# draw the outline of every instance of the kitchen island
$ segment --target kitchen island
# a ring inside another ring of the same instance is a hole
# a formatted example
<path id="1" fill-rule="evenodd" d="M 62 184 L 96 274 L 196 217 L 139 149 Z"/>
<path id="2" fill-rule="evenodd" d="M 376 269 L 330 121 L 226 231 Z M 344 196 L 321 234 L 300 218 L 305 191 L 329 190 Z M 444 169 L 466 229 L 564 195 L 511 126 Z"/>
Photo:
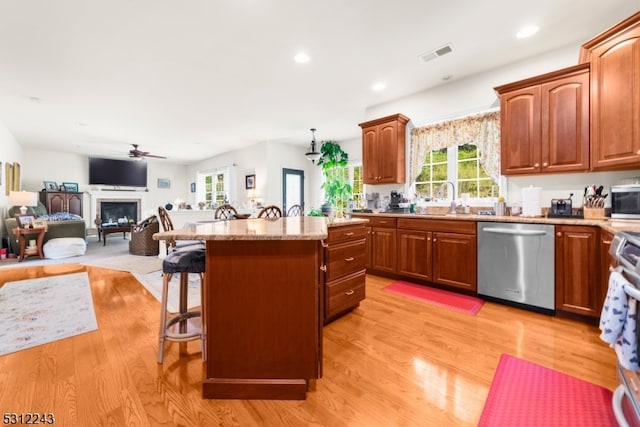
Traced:
<path id="1" fill-rule="evenodd" d="M 323 244 L 328 235 L 327 227 L 346 225 L 365 221 L 361 220 L 328 222 L 326 218 L 308 217 L 235 220 L 196 224 L 181 229 L 154 234 L 154 240 L 206 240 L 206 266 L 203 309 L 203 324 L 206 329 L 206 377 L 203 382 L 203 397 L 221 399 L 305 399 L 310 380 L 320 378 L 322 374 L 322 343 L 323 293 L 321 287 L 324 250 Z"/>

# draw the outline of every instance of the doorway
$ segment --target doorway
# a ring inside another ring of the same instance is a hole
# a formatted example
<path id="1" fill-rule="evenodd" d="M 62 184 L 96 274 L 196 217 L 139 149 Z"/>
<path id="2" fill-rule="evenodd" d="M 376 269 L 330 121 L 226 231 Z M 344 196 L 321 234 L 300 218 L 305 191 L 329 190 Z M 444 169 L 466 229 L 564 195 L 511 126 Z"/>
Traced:
<path id="1" fill-rule="evenodd" d="M 286 215 L 287 210 L 292 206 L 297 204 L 301 206 L 303 213 L 305 209 L 304 202 L 304 170 L 299 170 L 283 168 L 283 180 L 282 184 L 283 192 L 283 214 Z"/>

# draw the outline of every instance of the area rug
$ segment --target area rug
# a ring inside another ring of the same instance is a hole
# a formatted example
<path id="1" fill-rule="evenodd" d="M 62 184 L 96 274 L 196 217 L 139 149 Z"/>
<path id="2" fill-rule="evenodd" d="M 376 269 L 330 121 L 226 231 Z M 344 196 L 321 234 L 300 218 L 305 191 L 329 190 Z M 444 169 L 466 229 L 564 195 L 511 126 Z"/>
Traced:
<path id="1" fill-rule="evenodd" d="M 506 354 L 502 353 L 478 426 L 495 427 L 505 426 L 588 427 L 617 426 L 611 405 L 612 392 L 604 388 L 579 379 Z"/>
<path id="2" fill-rule="evenodd" d="M 78 264 L 143 274 L 156 271 L 162 268 L 162 260 L 156 256 L 141 256 L 129 254 L 129 240 L 121 239 L 110 239 L 105 247 L 102 242 L 97 241 L 97 237 L 92 236 L 87 238 L 87 249 L 85 255 L 71 257 L 60 259 L 41 259 L 32 256 L 27 258 L 22 262 L 18 262 L 16 258 L 10 259 L 0 260 L 0 269 L 7 267 L 14 268 L 21 267 L 25 268 L 46 265 L 71 264 Z"/>
<path id="3" fill-rule="evenodd" d="M 5 283 L 0 289 L 0 355 L 11 353 L 95 330 L 97 325 L 88 275 L 86 272 L 10 282 Z"/>
<path id="4" fill-rule="evenodd" d="M 150 273 L 143 274 L 137 273 L 132 274 L 141 284 L 147 290 L 159 301 L 161 301 L 162 295 L 163 274 L 161 270 Z M 189 309 L 200 306 L 200 275 L 191 273 L 189 276 L 187 305 Z M 169 291 L 167 305 L 167 311 L 171 313 L 177 313 L 179 310 L 179 288 L 180 274 L 174 274 L 169 285 Z"/>
<path id="5" fill-rule="evenodd" d="M 415 284 L 402 281 L 397 281 L 381 289 L 384 291 L 407 297 L 413 299 L 436 305 L 472 315 L 476 315 L 478 311 L 482 308 L 484 301 L 478 298 L 437 289 L 428 286 Z"/>

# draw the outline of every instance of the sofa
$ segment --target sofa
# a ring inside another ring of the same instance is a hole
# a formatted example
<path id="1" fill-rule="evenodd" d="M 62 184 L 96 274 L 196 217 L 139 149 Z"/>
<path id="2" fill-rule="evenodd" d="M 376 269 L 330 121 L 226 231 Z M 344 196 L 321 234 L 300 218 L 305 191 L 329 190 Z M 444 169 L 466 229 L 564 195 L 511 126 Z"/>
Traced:
<path id="1" fill-rule="evenodd" d="M 44 237 L 43 244 L 52 239 L 66 237 L 78 237 L 84 239 L 86 238 L 86 224 L 82 217 L 65 212 L 52 214 L 48 214 L 45 206 L 39 201 L 37 206 L 27 208 L 27 212 L 47 221 L 47 232 Z M 19 246 L 17 238 L 12 232 L 18 225 L 15 215 L 20 213 L 20 208 L 16 206 L 9 208 L 5 222 L 5 228 L 10 244 L 11 250 L 15 255 L 19 254 Z"/>

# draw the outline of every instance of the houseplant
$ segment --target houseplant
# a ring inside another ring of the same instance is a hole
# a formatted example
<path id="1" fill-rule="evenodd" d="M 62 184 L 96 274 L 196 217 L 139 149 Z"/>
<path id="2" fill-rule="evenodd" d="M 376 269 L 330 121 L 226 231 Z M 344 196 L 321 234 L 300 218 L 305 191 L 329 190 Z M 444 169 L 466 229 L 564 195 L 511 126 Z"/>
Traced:
<path id="1" fill-rule="evenodd" d="M 320 149 L 321 155 L 317 163 L 322 169 L 324 177 L 324 181 L 321 187 L 324 191 L 325 195 L 325 202 L 331 206 L 336 216 L 344 216 L 347 202 L 352 194 L 352 188 L 348 179 L 348 171 L 346 168 L 348 161 L 348 154 L 341 148 L 339 144 L 333 141 L 324 141 Z"/>

